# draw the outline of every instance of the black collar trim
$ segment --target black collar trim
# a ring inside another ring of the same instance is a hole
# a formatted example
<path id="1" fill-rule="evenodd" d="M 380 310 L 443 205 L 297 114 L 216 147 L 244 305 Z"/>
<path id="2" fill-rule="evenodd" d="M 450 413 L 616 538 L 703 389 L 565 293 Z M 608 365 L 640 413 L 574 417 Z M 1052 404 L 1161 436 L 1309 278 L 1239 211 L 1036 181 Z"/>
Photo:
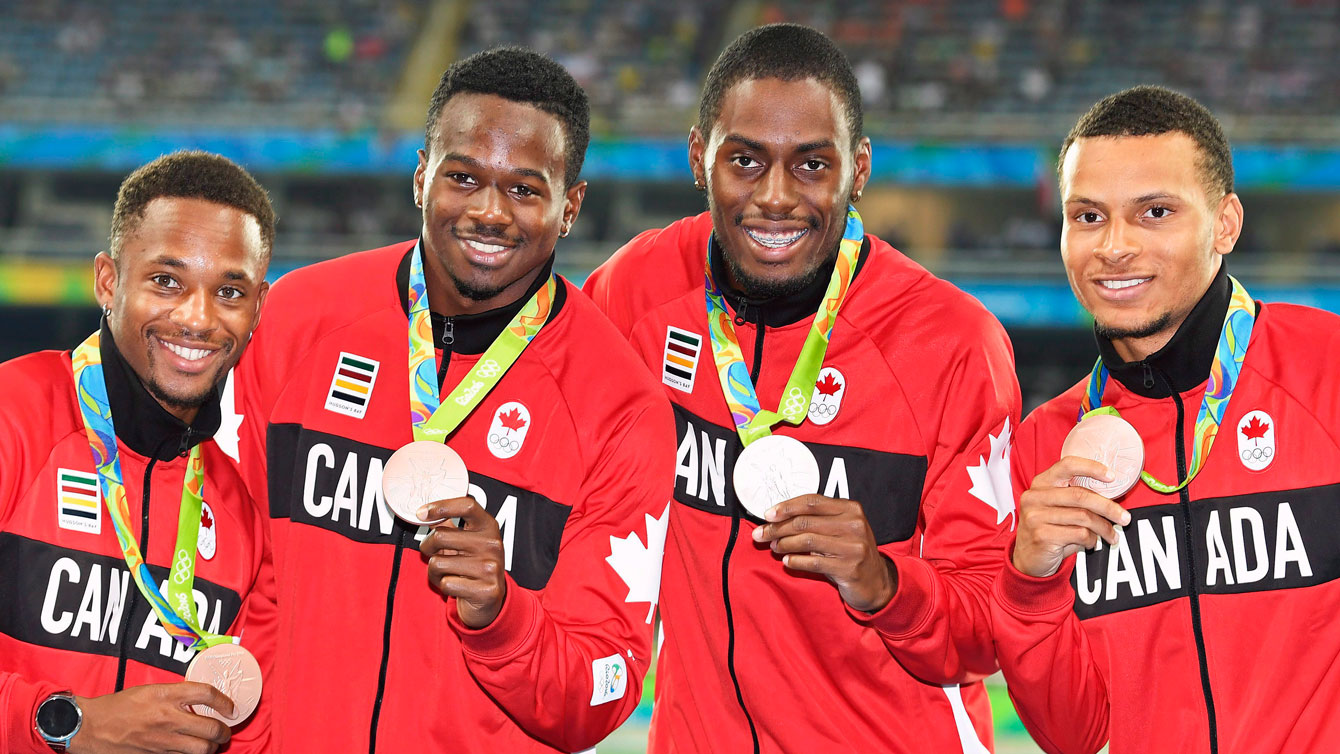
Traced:
<path id="1" fill-rule="evenodd" d="M 824 297 L 836 262 L 836 256 L 821 267 L 815 278 L 804 290 L 789 296 L 770 299 L 753 298 L 730 285 L 722 249 L 714 233 L 710 238 L 710 263 L 714 279 L 721 283 L 725 300 L 737 319 L 768 327 L 784 327 L 813 317 Z M 867 261 L 871 244 L 868 236 L 863 239 L 853 277 L 853 282 Z"/>
<path id="2" fill-rule="evenodd" d="M 120 353 L 104 320 L 101 329 L 100 349 L 107 392 L 118 440 L 139 455 L 164 461 L 187 454 L 190 449 L 213 436 L 221 426 L 220 389 L 216 384 L 189 426 L 168 411 L 151 395 Z"/>
<path id="3" fill-rule="evenodd" d="M 491 345 L 536 291 L 543 287 L 552 273 L 555 257 L 551 253 L 541 273 L 527 290 L 516 301 L 498 308 L 475 314 L 448 316 L 431 311 L 435 347 L 463 354 L 481 354 Z M 413 246 L 403 257 L 398 267 L 396 276 L 397 294 L 403 312 L 408 316 L 408 305 L 407 295 L 411 258 L 417 246 Z M 566 286 L 559 284 L 557 288 L 555 298 L 547 322 L 551 322 L 561 309 L 566 299 Z"/>
<path id="4" fill-rule="evenodd" d="M 1160 371 L 1178 394 L 1191 390 L 1207 380 L 1231 297 L 1232 290 L 1225 264 L 1221 260 L 1220 269 L 1202 297 L 1170 340 L 1163 348 L 1141 361 L 1124 362 L 1109 339 L 1095 335 L 1100 355 L 1112 376 L 1131 392 L 1147 398 L 1165 398 L 1171 395 L 1164 379 L 1154 379 L 1151 370 Z"/>

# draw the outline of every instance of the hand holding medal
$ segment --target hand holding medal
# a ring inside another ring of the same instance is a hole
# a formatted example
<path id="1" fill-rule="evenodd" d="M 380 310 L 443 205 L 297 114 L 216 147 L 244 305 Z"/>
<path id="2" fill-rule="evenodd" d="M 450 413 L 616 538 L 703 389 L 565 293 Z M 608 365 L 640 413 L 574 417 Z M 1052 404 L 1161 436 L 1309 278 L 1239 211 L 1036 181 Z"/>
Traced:
<path id="1" fill-rule="evenodd" d="M 844 601 L 856 609 L 873 613 L 889 603 L 896 589 L 896 573 L 891 562 L 879 552 L 860 503 L 818 495 L 822 475 L 812 451 L 795 438 L 770 433 L 772 425 L 782 422 L 798 426 L 804 421 L 838 313 L 847 294 L 865 235 L 859 214 L 849 206 L 847 222 L 825 297 L 818 309 L 776 411 L 763 411 L 743 357 L 722 292 L 712 273 L 710 244 L 706 268 L 706 304 L 711 345 L 724 395 L 744 448 L 735 462 L 732 480 L 738 502 L 749 516 L 769 522 L 752 530 L 753 541 L 770 547 L 790 570 L 821 574 L 834 583 Z"/>
<path id="2" fill-rule="evenodd" d="M 233 703 L 232 714 L 224 716 L 205 704 L 195 704 L 190 708 L 197 714 L 217 719 L 232 727 L 240 724 L 252 715 L 262 693 L 261 669 L 253 656 L 232 637 L 213 634 L 203 629 L 197 617 L 193 589 L 198 538 L 204 491 L 204 466 L 199 444 L 192 447 L 188 457 L 179 511 L 179 526 L 174 550 L 176 554 L 167 583 L 167 595 L 163 594 L 143 557 L 130 525 L 129 507 L 123 481 L 114 424 L 101 363 L 100 334 L 95 332 L 71 353 L 72 367 L 80 410 L 97 471 L 99 482 L 124 558 L 138 588 L 153 609 L 165 631 L 184 645 L 200 651 L 187 669 L 186 680 L 207 683 L 226 695 Z"/>
<path id="3" fill-rule="evenodd" d="M 419 245 L 412 251 L 408 286 L 410 417 L 414 440 L 397 450 L 386 463 L 382 479 L 383 498 L 396 516 L 412 526 L 434 526 L 434 531 L 421 542 L 420 551 L 428 560 L 429 581 L 445 596 L 455 598 L 459 618 L 473 629 L 489 625 L 501 609 L 506 592 L 505 558 L 499 526 L 494 518 L 468 495 L 469 476 L 462 458 L 444 443 L 490 393 L 548 321 L 557 287 L 552 275 L 523 306 L 467 374 L 444 399 L 440 399 L 422 249 Z"/>

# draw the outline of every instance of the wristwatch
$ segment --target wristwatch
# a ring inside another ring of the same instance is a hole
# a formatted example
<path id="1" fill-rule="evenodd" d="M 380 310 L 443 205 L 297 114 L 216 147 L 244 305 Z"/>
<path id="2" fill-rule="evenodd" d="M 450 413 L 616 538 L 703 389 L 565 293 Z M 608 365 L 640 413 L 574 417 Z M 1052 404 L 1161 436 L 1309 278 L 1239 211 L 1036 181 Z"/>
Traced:
<path id="1" fill-rule="evenodd" d="M 80 731 L 82 724 L 82 712 L 73 695 L 64 692 L 50 694 L 39 706 L 35 718 L 35 731 L 54 752 L 65 752 L 71 739 Z"/>

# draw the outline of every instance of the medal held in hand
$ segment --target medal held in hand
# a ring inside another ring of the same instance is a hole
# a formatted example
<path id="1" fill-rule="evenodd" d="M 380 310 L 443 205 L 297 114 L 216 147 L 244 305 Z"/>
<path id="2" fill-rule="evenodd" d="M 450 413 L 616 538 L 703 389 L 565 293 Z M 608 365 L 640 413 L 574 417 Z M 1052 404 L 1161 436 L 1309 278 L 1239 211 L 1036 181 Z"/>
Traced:
<path id="1" fill-rule="evenodd" d="M 798 425 L 805 419 L 838 313 L 850 286 L 864 238 L 863 224 L 855 208 L 849 206 L 846 224 L 826 293 L 815 315 L 800 354 L 783 391 L 783 397 L 776 411 L 762 410 L 720 286 L 712 272 L 710 240 L 707 252 L 705 291 L 709 336 L 722 390 L 744 448 L 737 460 L 732 476 L 737 498 L 749 514 L 761 519 L 768 508 L 784 500 L 818 491 L 820 479 L 817 462 L 810 451 L 798 440 L 771 435 L 771 427 L 780 422 Z"/>
<path id="2" fill-rule="evenodd" d="M 801 495 L 817 493 L 820 485 L 820 472 L 818 464 L 812 453 L 797 439 L 780 435 L 767 435 L 751 443 L 737 458 L 733 473 L 733 484 L 740 503 L 750 515 L 763 519 L 766 511 L 777 504 Z"/>
<path id="3" fill-rule="evenodd" d="M 396 516 L 413 525 L 435 525 L 446 519 L 420 520 L 417 512 L 428 503 L 466 496 L 468 489 L 468 474 L 464 462 L 456 452 L 441 442 L 433 441 L 415 441 L 397 450 L 387 462 L 382 477 L 382 487 L 385 500 Z"/>
<path id="4" fill-rule="evenodd" d="M 1162 494 L 1171 494 L 1189 485 L 1204 467 L 1242 370 L 1257 312 L 1255 302 L 1236 278 L 1229 276 L 1232 291 L 1194 428 L 1190 468 L 1185 477 L 1172 484 L 1162 482 L 1143 470 L 1138 477 L 1151 489 Z M 1116 409 L 1101 406 L 1109 374 L 1100 357 L 1094 365 L 1085 394 L 1081 397 L 1080 424 L 1095 415 L 1108 414 L 1118 418 Z"/>
<path id="5" fill-rule="evenodd" d="M 421 244 L 411 252 L 408 297 L 410 412 L 414 441 L 397 450 L 388 461 L 382 479 L 383 497 L 395 515 L 411 525 L 433 525 L 442 521 L 421 521 L 416 513 L 424 504 L 467 495 L 469 477 L 464 463 L 457 453 L 443 443 L 455 431 L 494 388 L 544 326 L 551 313 L 557 285 L 554 275 L 531 297 L 480 358 L 478 362 L 445 399 L 440 399 Z"/>
<path id="6" fill-rule="evenodd" d="M 258 705 L 262 691 L 262 676 L 260 667 L 252 654 L 240 645 L 222 644 L 210 647 L 196 655 L 188 667 L 184 680 L 212 685 L 231 700 L 234 706 L 232 715 L 226 716 L 206 705 L 192 705 L 192 712 L 219 720 L 231 727 L 239 725 L 250 717 Z"/>
<path id="7" fill-rule="evenodd" d="M 1088 414 L 1070 431 L 1061 448 L 1061 455 L 1087 458 L 1105 465 L 1116 477 L 1112 482 L 1106 482 L 1086 476 L 1077 476 L 1071 479 L 1071 485 L 1085 487 L 1104 497 L 1115 500 L 1126 494 L 1139 480 L 1144 461 L 1143 442 L 1137 431 L 1126 421 L 1108 410 L 1100 410 Z"/>

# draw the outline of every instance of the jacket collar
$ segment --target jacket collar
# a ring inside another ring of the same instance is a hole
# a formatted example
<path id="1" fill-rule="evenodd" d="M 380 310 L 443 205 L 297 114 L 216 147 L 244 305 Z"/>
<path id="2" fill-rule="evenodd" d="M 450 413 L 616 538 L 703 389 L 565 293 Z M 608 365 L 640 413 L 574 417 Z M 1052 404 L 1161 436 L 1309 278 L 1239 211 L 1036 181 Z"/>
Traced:
<path id="1" fill-rule="evenodd" d="M 822 266 L 813 280 L 801 291 L 790 296 L 767 299 L 754 298 L 730 285 L 723 251 L 714 232 L 709 239 L 710 248 L 709 257 L 713 278 L 721 284 L 725 301 L 738 319 L 767 327 L 784 327 L 814 316 L 826 293 L 836 261 L 836 255 Z M 853 277 L 853 281 L 869 257 L 870 239 L 867 235 L 863 240 Z"/>
<path id="2" fill-rule="evenodd" d="M 1122 360 L 1109 339 L 1095 335 L 1100 355 L 1110 374 L 1132 393 L 1148 398 L 1165 398 L 1171 395 L 1162 379 L 1153 379 L 1150 370 L 1156 370 L 1165 375 L 1175 391 L 1181 393 L 1195 388 L 1208 378 L 1232 292 L 1225 264 L 1221 261 L 1219 270 L 1200 300 L 1165 346 L 1144 360 L 1128 362 Z"/>
<path id="3" fill-rule="evenodd" d="M 190 449 L 213 436 L 221 425 L 220 391 L 218 384 L 213 388 L 192 423 L 188 425 L 166 410 L 147 390 L 138 376 L 122 356 L 105 321 L 101 328 L 100 350 L 108 399 L 118 440 L 139 455 L 164 461 L 186 454 Z"/>
<path id="4" fill-rule="evenodd" d="M 447 316 L 434 312 L 430 312 L 436 348 L 463 354 L 481 354 L 490 346 L 535 293 L 545 285 L 552 273 L 555 256 L 551 253 L 540 274 L 528 289 L 516 301 L 498 308 L 475 314 Z M 412 255 L 422 244 L 421 239 L 419 244 L 411 247 L 403 257 L 397 270 L 396 283 L 402 309 L 408 317 L 408 281 Z M 559 284 L 551 310 L 549 320 L 556 315 L 566 298 L 565 286 Z"/>

